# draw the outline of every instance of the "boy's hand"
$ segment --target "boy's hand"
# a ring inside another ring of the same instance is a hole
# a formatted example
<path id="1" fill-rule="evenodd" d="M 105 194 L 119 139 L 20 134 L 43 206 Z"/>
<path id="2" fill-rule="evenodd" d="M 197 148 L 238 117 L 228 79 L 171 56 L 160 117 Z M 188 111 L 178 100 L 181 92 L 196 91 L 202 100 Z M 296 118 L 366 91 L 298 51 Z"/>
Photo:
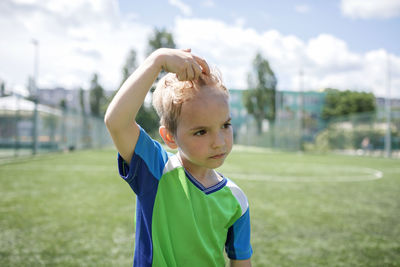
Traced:
<path id="1" fill-rule="evenodd" d="M 161 60 L 162 67 L 165 71 L 175 73 L 180 81 L 189 81 L 198 79 L 201 73 L 207 74 L 211 73 L 209 67 L 206 61 L 202 58 L 195 55 L 191 53 L 191 49 L 187 49 L 183 50 L 163 48 L 158 51 L 161 55 L 162 61 Z"/>
<path id="2" fill-rule="evenodd" d="M 117 149 L 124 160 L 129 164 L 133 154 L 140 132 L 139 126 L 134 121 L 139 109 L 143 103 L 146 95 L 162 68 L 168 72 L 176 73 L 178 79 L 182 81 L 197 79 L 202 73 L 209 74 L 210 72 L 207 62 L 200 57 L 193 55 L 190 49 L 183 50 L 162 48 L 157 50 L 148 57 L 123 84 L 113 99 L 108 108 L 105 117 L 105 122 Z"/>

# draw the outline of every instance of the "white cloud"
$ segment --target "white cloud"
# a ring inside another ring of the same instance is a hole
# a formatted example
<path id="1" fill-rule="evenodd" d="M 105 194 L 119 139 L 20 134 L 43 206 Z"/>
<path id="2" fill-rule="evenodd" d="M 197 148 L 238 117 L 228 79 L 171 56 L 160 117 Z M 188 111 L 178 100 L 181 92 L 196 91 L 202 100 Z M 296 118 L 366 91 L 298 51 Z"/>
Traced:
<path id="1" fill-rule="evenodd" d="M 179 0 L 169 0 L 169 4 L 178 8 L 183 14 L 187 16 L 191 16 L 192 14 L 192 10 L 190 6 Z"/>
<path id="2" fill-rule="evenodd" d="M 326 34 L 322 34 L 317 37 L 309 40 L 306 50 L 307 56 L 309 60 L 311 60 L 312 65 L 321 71 L 345 72 L 360 68 L 361 66 L 360 56 L 356 54 L 352 53 L 348 50 L 347 45 L 343 40 L 338 39 L 331 35 Z"/>
<path id="3" fill-rule="evenodd" d="M 148 37 L 152 30 L 152 26 L 139 23 L 130 15 L 122 16 L 119 12 L 117 1 L 103 0 L 99 1 L 79 0 L 71 4 L 66 0 L 49 7 L 50 1 L 18 0 L 2 0 L 0 6 L 0 80 L 4 80 L 8 86 L 24 86 L 33 71 L 33 46 L 30 39 L 35 38 L 40 41 L 40 51 L 39 86 L 48 87 L 63 86 L 69 88 L 82 87 L 87 88 L 92 74 L 96 71 L 100 76 L 100 82 L 108 89 L 115 89 L 121 81 L 121 69 L 130 48 L 136 49 L 141 62 L 145 51 Z M 242 89 L 247 88 L 247 75 L 256 52 L 260 50 L 269 61 L 278 79 L 278 90 L 298 90 L 300 69 L 304 70 L 304 88 L 315 90 L 325 87 L 333 87 L 341 89 L 354 89 L 370 91 L 380 96 L 385 94 L 387 71 L 387 53 L 384 49 L 358 53 L 350 50 L 345 41 L 328 34 L 321 34 L 306 41 L 292 35 L 285 35 L 275 30 L 259 32 L 241 22 L 231 25 L 215 19 L 176 18 L 173 27 L 175 40 L 180 48 L 192 48 L 193 52 L 207 59 L 210 63 L 218 66 L 228 87 Z M 400 56 L 391 54 L 390 58 L 392 95 L 400 97 Z"/>
<path id="4" fill-rule="evenodd" d="M 385 19 L 400 16 L 400 0 L 341 0 L 341 10 L 344 15 L 353 18 L 369 19 L 374 18 Z"/>
<path id="5" fill-rule="evenodd" d="M 31 43 L 32 38 L 39 39 L 39 75 L 38 86 L 45 87 L 63 86 L 70 88 L 83 86 L 87 88 L 92 74 L 96 72 L 100 75 L 101 83 L 108 89 L 116 89 L 120 82 L 122 65 L 130 48 L 135 48 L 140 56 L 144 53 L 148 36 L 152 27 L 135 22 L 130 14 L 128 17 L 120 17 L 117 1 L 97 0 L 89 0 L 71 1 L 67 0 L 51 1 L 4 0 L 0 6 L 0 32 L 3 37 L 0 40 L 0 79 L 4 79 L 8 86 L 17 86 L 26 85 L 28 76 L 33 74 L 33 47 Z"/>
<path id="6" fill-rule="evenodd" d="M 190 47 L 194 53 L 201 55 L 213 64 L 217 65 L 222 72 L 226 85 L 230 88 L 243 89 L 247 87 L 247 74 L 251 67 L 251 62 L 257 51 L 261 51 L 269 61 L 278 79 L 278 90 L 299 90 L 299 72 L 301 68 L 304 72 L 304 87 L 308 90 L 318 90 L 322 88 L 331 87 L 341 89 L 351 89 L 372 92 L 379 96 L 384 96 L 386 92 L 386 75 L 387 63 L 386 50 L 376 50 L 365 53 L 357 53 L 350 51 L 345 41 L 328 34 L 321 34 L 314 38 L 304 41 L 295 36 L 282 34 L 274 30 L 258 32 L 251 28 L 245 28 L 240 25 L 229 25 L 219 20 L 205 19 L 176 18 L 175 23 L 175 36 L 179 47 Z M 392 88 L 400 88 L 400 56 L 391 55 L 392 83 Z M 392 95 L 400 97 L 400 91 L 393 89 Z"/>
<path id="7" fill-rule="evenodd" d="M 295 7 L 295 11 L 302 14 L 308 13 L 310 10 L 311 9 L 310 6 L 309 6 L 305 4 L 300 4 L 302 5 L 296 5 Z"/>
<path id="8" fill-rule="evenodd" d="M 246 19 L 242 17 L 239 17 L 235 19 L 235 25 L 239 27 L 243 27 L 246 23 Z"/>

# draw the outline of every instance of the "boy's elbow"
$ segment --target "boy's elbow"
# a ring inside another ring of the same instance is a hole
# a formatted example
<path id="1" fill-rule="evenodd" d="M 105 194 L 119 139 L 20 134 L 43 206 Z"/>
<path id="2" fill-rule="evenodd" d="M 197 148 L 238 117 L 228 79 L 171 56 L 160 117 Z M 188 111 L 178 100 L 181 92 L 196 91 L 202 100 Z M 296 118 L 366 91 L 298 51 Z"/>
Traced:
<path id="1" fill-rule="evenodd" d="M 127 125 L 129 125 L 123 121 L 117 114 L 109 113 L 111 112 L 106 112 L 105 116 L 104 117 L 104 122 L 106 126 L 106 127 L 111 134 L 116 133 L 118 133 L 127 129 Z"/>

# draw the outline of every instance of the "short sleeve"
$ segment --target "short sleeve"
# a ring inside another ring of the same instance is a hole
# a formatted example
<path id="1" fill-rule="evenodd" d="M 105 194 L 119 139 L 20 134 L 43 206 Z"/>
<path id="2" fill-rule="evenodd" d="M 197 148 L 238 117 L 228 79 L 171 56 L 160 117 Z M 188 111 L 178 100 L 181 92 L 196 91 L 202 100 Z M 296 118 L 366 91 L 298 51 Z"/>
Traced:
<path id="1" fill-rule="evenodd" d="M 253 252 L 250 242 L 250 217 L 249 208 L 228 230 L 228 234 L 226 242 L 225 247 L 227 254 L 230 259 L 239 260 L 245 260 L 250 258 Z"/>
<path id="2" fill-rule="evenodd" d="M 168 154 L 158 141 L 153 140 L 141 127 L 140 132 L 133 156 L 129 165 L 123 159 L 119 153 L 118 156 L 118 168 L 120 176 L 128 183 L 136 194 L 140 196 L 153 188 L 155 184 L 157 184 L 159 179 L 161 178 L 164 167 L 168 159 Z"/>

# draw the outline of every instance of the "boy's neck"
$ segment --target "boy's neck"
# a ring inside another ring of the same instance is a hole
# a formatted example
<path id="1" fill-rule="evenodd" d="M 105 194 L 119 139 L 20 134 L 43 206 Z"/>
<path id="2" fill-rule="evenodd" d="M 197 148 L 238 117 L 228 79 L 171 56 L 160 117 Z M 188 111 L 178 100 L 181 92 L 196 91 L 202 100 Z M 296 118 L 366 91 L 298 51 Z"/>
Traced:
<path id="1" fill-rule="evenodd" d="M 218 183 L 223 179 L 214 169 L 204 168 L 195 168 L 197 169 L 192 168 L 190 163 L 186 161 L 183 157 L 181 157 L 180 153 L 178 153 L 178 157 L 186 171 L 190 173 L 193 177 L 194 178 L 206 188 L 210 187 L 217 184 Z"/>

